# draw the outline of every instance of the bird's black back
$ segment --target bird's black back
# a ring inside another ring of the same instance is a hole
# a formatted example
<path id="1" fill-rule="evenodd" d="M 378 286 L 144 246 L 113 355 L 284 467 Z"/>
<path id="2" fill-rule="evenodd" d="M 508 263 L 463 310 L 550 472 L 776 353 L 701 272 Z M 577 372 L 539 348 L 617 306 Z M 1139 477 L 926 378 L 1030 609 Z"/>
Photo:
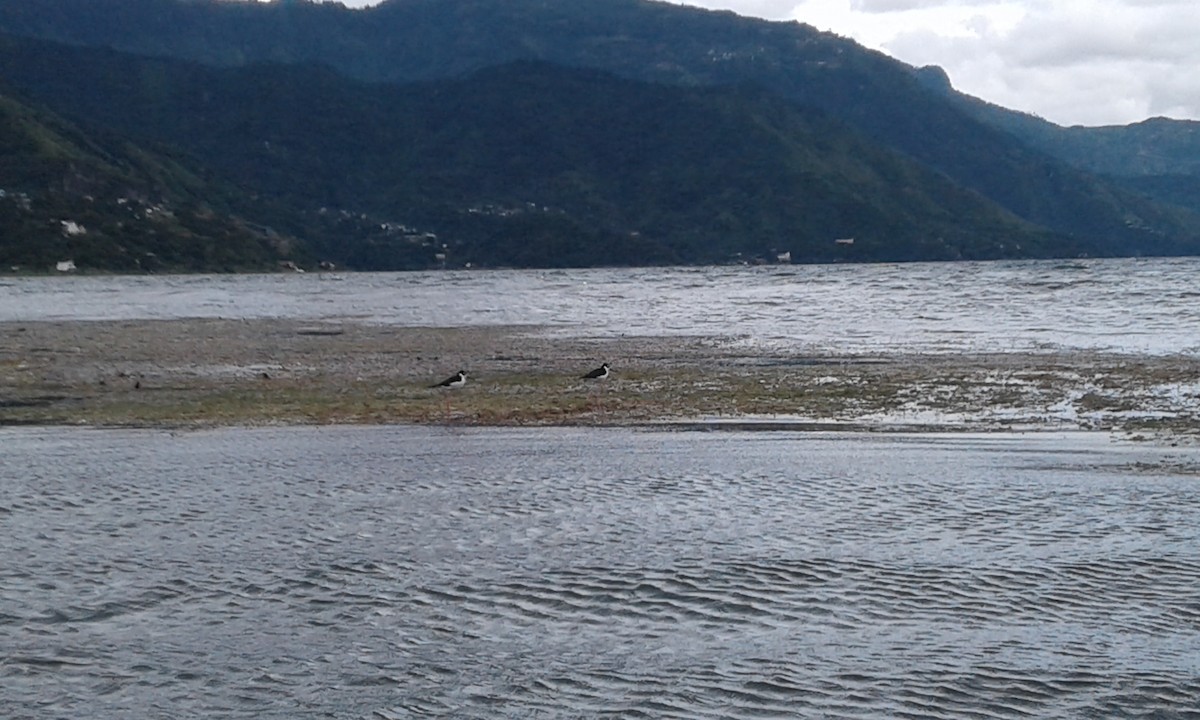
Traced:
<path id="1" fill-rule="evenodd" d="M 609 371 L 609 367 L 607 364 L 603 364 L 602 366 L 593 370 L 582 376 L 582 379 L 597 379 L 606 377 Z"/>

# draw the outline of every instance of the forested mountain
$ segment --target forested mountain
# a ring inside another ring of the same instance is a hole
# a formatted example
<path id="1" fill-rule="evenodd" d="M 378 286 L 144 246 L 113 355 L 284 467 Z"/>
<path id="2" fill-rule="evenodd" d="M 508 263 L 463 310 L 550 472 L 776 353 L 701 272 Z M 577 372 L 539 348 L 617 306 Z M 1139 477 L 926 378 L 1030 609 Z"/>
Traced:
<path id="1" fill-rule="evenodd" d="M 1124 126 L 1085 127 L 1081 126 L 1062 127 L 1031 115 L 1010 110 L 954 92 L 952 98 L 962 107 L 982 121 L 1009 132 L 1022 141 L 1077 168 L 1106 178 L 1156 199 L 1200 212 L 1200 122 L 1155 118 Z"/>
<path id="2" fill-rule="evenodd" d="M 146 144 L 169 146 L 256 196 L 296 209 L 298 221 L 276 216 L 272 226 L 308 240 L 323 258 L 360 267 L 426 267 L 446 253 L 458 264 L 529 265 L 726 262 L 790 252 L 795 260 L 877 259 L 894 260 L 1043 256 L 1094 250 L 1032 226 L 897 153 L 875 146 L 831 120 L 754 88 L 678 88 L 618 79 L 603 73 L 536 63 L 518 63 L 487 69 L 461 79 L 401 86 L 361 84 L 313 66 L 261 66 L 224 70 L 94 50 L 12 40 L 0 44 L 0 73 L 21 80 L 25 91 L 68 114 Z M 329 219 L 331 207 L 377 218 L 381 234 L 356 238 L 353 226 L 334 239 L 308 236 L 311 224 Z M 855 237 L 853 246 L 834 242 Z"/>
<path id="3" fill-rule="evenodd" d="M 5 270 L 46 269 L 69 260 L 82 267 L 119 271 L 259 270 L 272 268 L 295 251 L 289 239 L 265 231 L 239 217 L 225 202 L 229 191 L 198 176 L 168 156 L 148 151 L 109 133 L 87 133 L 54 114 L 22 102 L 0 90 L 0 267 Z"/>
<path id="4" fill-rule="evenodd" d="M 1128 185 L 1087 172 L 958 102 L 925 73 L 800 23 L 774 23 L 644 0 L 391 0 L 365 11 L 303 1 L 260 3 L 223 0 L 41 0 L 0 4 L 1 74 L 14 86 L 76 122 L 183 152 L 190 165 L 240 187 L 275 232 L 300 238 L 314 254 L 361 267 L 421 267 L 440 262 L 530 265 L 710 262 L 791 252 L 795 261 L 1196 253 L 1200 246 L 1200 216 L 1182 206 L 1155 202 Z M 19 37 L 37 37 L 75 46 L 35 43 Z"/>

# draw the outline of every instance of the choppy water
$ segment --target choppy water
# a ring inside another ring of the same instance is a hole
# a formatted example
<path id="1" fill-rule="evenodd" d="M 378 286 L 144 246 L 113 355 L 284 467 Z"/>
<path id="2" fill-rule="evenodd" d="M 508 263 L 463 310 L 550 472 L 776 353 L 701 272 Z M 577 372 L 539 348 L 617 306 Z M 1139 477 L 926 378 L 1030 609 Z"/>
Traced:
<path id="1" fill-rule="evenodd" d="M 924 351 L 928 352 L 1041 350 L 1083 348 L 1130 352 L 1171 353 L 1200 351 L 1200 258 L 909 264 L 356 274 L 11 278 L 0 279 L 0 320 L 173 318 L 184 317 L 356 319 L 399 325 L 548 325 L 557 333 L 576 335 L 679 334 L 732 337 L 749 344 L 791 347 L 808 352 Z"/>
<path id="2" fill-rule="evenodd" d="M 54 429 L 0 430 L 0 713 L 1 717 L 508 718 L 674 717 L 679 718 L 1195 718 L 1200 700 L 1200 451 L 1115 444 L 1098 435 L 888 435 L 417 428 L 230 429 L 188 433 Z"/>

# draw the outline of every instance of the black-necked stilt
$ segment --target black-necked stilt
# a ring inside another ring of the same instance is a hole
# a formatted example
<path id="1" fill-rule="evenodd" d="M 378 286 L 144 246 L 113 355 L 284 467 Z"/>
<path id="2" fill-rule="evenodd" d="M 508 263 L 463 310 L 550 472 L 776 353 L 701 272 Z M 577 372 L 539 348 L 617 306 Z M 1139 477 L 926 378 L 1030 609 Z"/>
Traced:
<path id="1" fill-rule="evenodd" d="M 429 386 L 434 389 L 455 389 L 463 387 L 466 383 L 467 379 L 467 375 L 466 371 L 460 371 L 439 383 Z M 450 413 L 450 399 L 448 393 L 445 397 L 445 417 L 448 422 Z"/>
<path id="2" fill-rule="evenodd" d="M 467 372 L 459 370 L 460 371 L 439 383 L 429 386 L 432 388 L 459 388 L 466 384 L 467 376 Z"/>
<path id="3" fill-rule="evenodd" d="M 610 367 L 608 363 L 603 363 L 601 366 L 581 376 L 581 379 L 589 381 L 602 381 L 607 379 L 610 374 Z M 592 395 L 593 403 L 595 400 L 595 391 L 599 386 L 593 387 L 593 392 L 588 394 Z M 600 408 L 603 412 L 603 404 L 600 402 Z"/>
<path id="4" fill-rule="evenodd" d="M 593 370 L 582 376 L 581 379 L 594 380 L 603 380 L 608 378 L 610 373 L 610 367 L 608 363 L 603 363 L 600 367 Z"/>

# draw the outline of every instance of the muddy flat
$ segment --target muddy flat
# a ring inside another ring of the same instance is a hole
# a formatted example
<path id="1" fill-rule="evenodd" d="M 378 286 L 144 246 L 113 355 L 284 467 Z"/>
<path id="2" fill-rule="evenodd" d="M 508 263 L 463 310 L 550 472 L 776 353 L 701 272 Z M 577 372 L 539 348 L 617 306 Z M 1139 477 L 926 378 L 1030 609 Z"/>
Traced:
<path id="1" fill-rule="evenodd" d="M 474 425 L 545 425 L 721 422 L 817 424 L 870 429 L 1091 429 L 1190 437 L 1200 429 L 1200 361 L 1191 356 L 1121 355 L 1076 351 L 1055 353 L 808 355 L 756 349 L 710 337 L 559 338 L 530 327 L 433 328 L 271 319 L 0 322 L 0 424 L 57 424 L 115 426 L 194 426 L 275 424 L 450 423 Z M 446 389 L 429 387 L 461 369 L 469 374 L 465 387 Z M 604 361 L 612 365 L 611 376 L 592 382 L 581 377 Z"/>

